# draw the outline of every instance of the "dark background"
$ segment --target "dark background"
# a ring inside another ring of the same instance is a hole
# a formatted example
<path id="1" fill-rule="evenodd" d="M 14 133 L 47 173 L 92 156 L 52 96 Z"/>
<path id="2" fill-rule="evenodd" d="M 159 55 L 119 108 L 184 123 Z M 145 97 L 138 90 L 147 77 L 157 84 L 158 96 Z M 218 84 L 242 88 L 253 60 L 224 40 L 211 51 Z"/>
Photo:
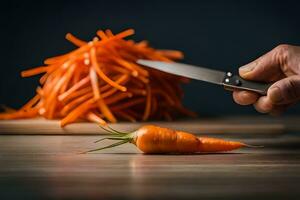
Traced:
<path id="1" fill-rule="evenodd" d="M 37 84 L 37 78 L 30 78 L 22 79 L 19 75 L 20 71 L 32 67 L 41 65 L 45 58 L 66 52 L 74 48 L 63 38 L 67 32 L 71 32 L 80 37 L 87 40 L 91 39 L 98 29 L 111 28 L 115 33 L 128 28 L 136 29 L 135 41 L 146 39 L 156 48 L 177 49 L 185 52 L 185 62 L 206 66 L 218 69 L 236 71 L 238 67 L 254 59 L 270 50 L 279 44 L 284 43 L 300 45 L 300 3 L 296 1 L 196 1 L 187 0 L 181 1 L 159 1 L 155 0 L 147 1 L 112 1 L 106 0 L 104 1 L 27 1 L 21 2 L 11 1 L 1 4 L 0 12 L 1 28 L 0 36 L 1 42 L 0 103 L 17 107 L 24 103 L 35 93 L 34 89 Z M 252 114 L 256 113 L 252 107 L 244 107 L 234 104 L 230 93 L 216 86 L 200 82 L 193 81 L 190 85 L 185 86 L 186 93 L 185 104 L 189 107 L 199 112 L 200 116 L 210 116 L 230 114 Z M 299 105 L 290 109 L 288 114 L 294 114 L 299 113 L 300 109 Z"/>

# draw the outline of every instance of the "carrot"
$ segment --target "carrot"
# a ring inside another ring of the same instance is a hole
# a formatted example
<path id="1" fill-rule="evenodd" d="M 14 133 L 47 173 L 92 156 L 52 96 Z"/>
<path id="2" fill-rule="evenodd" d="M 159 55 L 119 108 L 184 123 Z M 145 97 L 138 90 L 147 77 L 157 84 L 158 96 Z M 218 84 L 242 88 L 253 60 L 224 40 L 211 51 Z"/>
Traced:
<path id="1" fill-rule="evenodd" d="M 119 102 L 126 99 L 131 98 L 132 98 L 132 93 L 126 92 L 122 93 L 120 93 L 116 94 L 104 99 L 104 100 L 107 105 L 114 104 L 114 103 Z"/>
<path id="2" fill-rule="evenodd" d="M 145 99 L 143 98 L 138 98 L 133 100 L 132 100 L 128 102 L 125 102 L 121 104 L 121 103 L 115 106 L 112 106 L 112 110 L 120 110 L 125 109 L 129 107 L 134 106 L 141 103 L 145 102 Z"/>
<path id="3" fill-rule="evenodd" d="M 4 120 L 13 119 L 27 118 L 31 118 L 37 115 L 38 111 L 37 107 L 29 110 L 19 110 L 14 112 L 0 113 L 0 119 Z"/>
<path id="4" fill-rule="evenodd" d="M 99 116 L 95 113 L 93 112 L 89 112 L 86 116 L 89 121 L 97 123 L 97 124 L 106 125 L 106 122 Z"/>
<path id="5" fill-rule="evenodd" d="M 183 56 L 182 52 L 173 50 L 157 50 L 157 54 L 158 53 L 168 58 L 176 60 L 181 59 L 183 59 L 184 56 Z"/>
<path id="6" fill-rule="evenodd" d="M 147 92 L 146 103 L 144 112 L 143 117 L 143 121 L 146 121 L 148 118 L 150 114 L 151 108 L 151 95 L 152 97 L 151 90 L 151 89 L 148 85 L 147 88 Z"/>
<path id="7" fill-rule="evenodd" d="M 240 148 L 246 146 L 250 146 L 243 143 L 234 141 L 227 141 L 220 139 L 216 138 L 204 137 L 201 137 L 197 138 L 201 141 L 200 150 L 202 152 L 216 152 L 225 151 L 229 151 Z"/>
<path id="8" fill-rule="evenodd" d="M 77 46 L 80 46 L 78 47 L 85 45 L 86 43 L 86 42 L 79 39 L 70 33 L 67 33 L 65 37 L 67 40 L 71 42 Z"/>
<path id="9" fill-rule="evenodd" d="M 61 101 L 58 97 L 59 101 L 60 101 L 64 103 L 67 103 L 74 99 L 77 99 L 83 95 L 84 95 L 88 93 L 92 92 L 92 88 L 89 86 L 86 87 L 74 92 L 71 94 L 66 98 L 62 100 Z"/>
<path id="10" fill-rule="evenodd" d="M 92 68 L 90 68 L 90 76 L 91 84 L 94 96 L 94 99 L 97 100 L 100 98 L 100 92 L 98 84 L 98 78 L 94 69 Z"/>
<path id="11" fill-rule="evenodd" d="M 98 74 L 99 76 L 100 77 L 109 84 L 114 87 L 124 92 L 125 90 L 126 92 L 127 88 L 123 86 L 122 86 L 117 83 L 113 81 L 104 74 L 102 70 L 101 70 L 98 61 L 97 63 L 96 53 L 96 49 L 94 48 L 92 48 L 90 53 L 91 55 L 92 63 L 92 67 L 94 67 L 94 68 Z"/>
<path id="12" fill-rule="evenodd" d="M 66 117 L 61 120 L 61 126 L 64 127 L 64 126 L 77 120 L 80 116 L 81 115 L 86 113 L 88 109 L 86 109 L 92 106 L 92 104 L 96 101 L 92 98 L 90 99 L 76 108 L 77 109 L 72 110 Z"/>
<path id="13" fill-rule="evenodd" d="M 36 94 L 33 98 L 28 101 L 20 110 L 28 110 L 29 109 L 37 103 L 40 99 L 40 95 L 38 94 Z"/>
<path id="14" fill-rule="evenodd" d="M 159 119 L 171 120 L 181 115 L 193 115 L 193 113 L 182 106 L 183 91 L 181 89 L 181 84 L 186 82 L 187 79 L 155 70 L 147 68 L 136 63 L 137 59 L 150 59 L 171 62 L 177 59 L 184 58 L 182 52 L 173 50 L 158 50 L 150 47 L 148 41 L 136 42 L 133 40 L 128 40 L 125 38 L 134 34 L 134 30 L 132 28 L 116 34 L 109 29 L 97 31 L 97 35 L 90 41 L 85 41 L 76 37 L 70 33 L 66 34 L 65 38 L 77 47 L 72 51 L 44 60 L 44 65 L 26 70 L 21 72 L 21 77 L 28 77 L 38 75 L 42 75 L 39 79 L 40 85 L 36 91 L 36 95 L 32 99 L 19 109 L 14 110 L 6 109 L 0 115 L 0 119 L 12 119 L 42 117 L 49 119 L 61 119 L 61 126 L 81 120 L 104 124 L 104 122 L 117 122 L 121 120 L 135 121 L 142 120 L 161 120 Z"/>
<path id="15" fill-rule="evenodd" d="M 99 30 L 98 29 L 97 34 L 102 40 L 108 39 L 108 38 L 104 32 L 105 31 Z"/>
<path id="16" fill-rule="evenodd" d="M 109 37 L 113 37 L 114 35 L 110 29 L 106 29 L 105 32 L 108 38 Z"/>
<path id="17" fill-rule="evenodd" d="M 99 99 L 97 103 L 98 103 L 99 108 L 105 117 L 111 122 L 115 123 L 117 121 L 115 117 L 112 113 L 110 109 L 108 107 L 103 100 L 104 99 Z"/>
<path id="18" fill-rule="evenodd" d="M 61 101 L 68 97 L 71 94 L 75 91 L 80 88 L 86 84 L 90 81 L 90 76 L 87 76 L 87 77 L 83 79 L 79 82 L 75 84 L 70 88 L 69 89 L 69 90 L 64 93 L 62 93 L 62 94 L 58 96 L 58 99 Z"/>
<path id="19" fill-rule="evenodd" d="M 93 97 L 93 94 L 91 93 L 87 93 L 87 94 L 80 96 L 82 97 L 77 98 L 65 105 L 61 111 L 59 112 L 63 115 L 66 115 L 73 109 L 80 104 L 83 103 L 92 97 Z"/>
<path id="20" fill-rule="evenodd" d="M 24 77 L 28 77 L 42 73 L 43 73 L 47 72 L 48 68 L 47 66 L 41 66 L 43 67 L 39 67 L 27 70 L 21 72 L 21 76 Z"/>
<path id="21" fill-rule="evenodd" d="M 233 150 L 238 149 L 244 147 L 261 147 L 259 146 L 254 146 L 245 144 L 245 143 L 233 141 L 226 141 L 226 140 L 207 137 L 198 137 L 193 134 L 182 131 L 178 131 L 166 128 L 164 128 L 152 125 L 147 125 L 142 127 L 137 130 L 130 133 L 125 133 L 117 131 L 108 126 L 108 129 L 102 127 L 103 129 L 112 134 L 112 136 L 104 138 L 100 140 L 96 141 L 96 143 L 105 139 L 118 140 L 120 141 L 111 145 L 100 148 L 87 151 L 87 152 L 91 152 L 100 150 L 120 145 L 126 143 L 131 143 L 137 146 L 142 152 L 150 154 L 179 153 L 196 153 L 200 152 L 205 153 L 224 152 Z"/>

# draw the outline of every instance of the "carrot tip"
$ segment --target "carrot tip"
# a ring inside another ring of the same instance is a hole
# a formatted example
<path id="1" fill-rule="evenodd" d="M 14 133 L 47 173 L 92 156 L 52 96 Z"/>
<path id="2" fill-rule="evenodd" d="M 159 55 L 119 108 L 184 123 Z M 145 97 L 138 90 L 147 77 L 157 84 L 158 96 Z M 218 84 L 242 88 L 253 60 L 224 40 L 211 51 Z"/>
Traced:
<path id="1" fill-rule="evenodd" d="M 244 144 L 244 143 L 242 144 L 246 147 L 253 148 L 264 148 L 264 146 L 262 145 L 254 145 Z"/>
<path id="2" fill-rule="evenodd" d="M 135 77 L 137 77 L 139 73 L 137 71 L 133 71 L 131 74 Z"/>

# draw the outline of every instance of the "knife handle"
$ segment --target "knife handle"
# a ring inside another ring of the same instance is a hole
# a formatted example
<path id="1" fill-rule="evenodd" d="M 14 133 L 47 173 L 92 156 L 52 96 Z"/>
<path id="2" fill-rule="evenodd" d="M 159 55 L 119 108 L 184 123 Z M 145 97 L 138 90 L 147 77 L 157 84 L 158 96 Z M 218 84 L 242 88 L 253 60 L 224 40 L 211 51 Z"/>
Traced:
<path id="1" fill-rule="evenodd" d="M 266 95 L 269 87 L 273 84 L 271 83 L 265 83 L 250 81 L 244 79 L 237 75 L 233 75 L 231 72 L 227 72 L 223 81 L 223 84 L 225 88 L 230 90 L 237 89 L 251 91 L 258 93 L 262 95 Z"/>

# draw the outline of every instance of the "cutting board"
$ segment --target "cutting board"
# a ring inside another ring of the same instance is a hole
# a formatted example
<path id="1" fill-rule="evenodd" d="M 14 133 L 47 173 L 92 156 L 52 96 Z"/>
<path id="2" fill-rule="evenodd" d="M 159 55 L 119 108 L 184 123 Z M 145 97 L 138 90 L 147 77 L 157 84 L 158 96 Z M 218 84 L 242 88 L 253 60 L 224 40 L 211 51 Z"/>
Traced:
<path id="1" fill-rule="evenodd" d="M 189 119 L 170 122 L 155 121 L 151 122 L 137 122 L 139 123 L 122 122 L 109 125 L 113 128 L 124 132 L 132 131 L 146 124 L 153 124 L 178 130 L 188 131 L 192 133 L 207 134 L 276 134 L 280 134 L 286 132 L 286 124 L 281 120 L 267 120 L 255 117 L 228 117 L 224 118 L 202 119 Z M 89 134 L 93 135 L 98 134 L 105 134 L 106 132 L 93 123 L 83 122 L 71 124 L 63 128 L 61 128 L 58 120 L 32 119 L 25 119 L 21 120 L 10 120 L 0 121 L 0 134 L 63 134 L 82 135 Z"/>

